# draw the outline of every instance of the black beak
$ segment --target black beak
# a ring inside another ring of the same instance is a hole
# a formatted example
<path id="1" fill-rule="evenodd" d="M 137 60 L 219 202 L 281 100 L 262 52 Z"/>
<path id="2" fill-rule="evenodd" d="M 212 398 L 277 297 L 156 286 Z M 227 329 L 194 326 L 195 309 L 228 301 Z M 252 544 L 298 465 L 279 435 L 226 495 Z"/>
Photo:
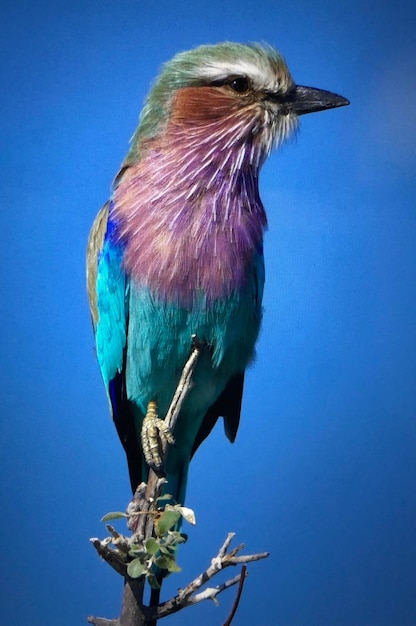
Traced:
<path id="1" fill-rule="evenodd" d="M 350 104 L 349 100 L 339 95 L 328 91 L 305 86 L 295 85 L 289 92 L 283 96 L 281 95 L 277 98 L 270 94 L 272 99 L 277 100 L 281 103 L 281 113 L 293 113 L 300 115 L 325 110 Z"/>

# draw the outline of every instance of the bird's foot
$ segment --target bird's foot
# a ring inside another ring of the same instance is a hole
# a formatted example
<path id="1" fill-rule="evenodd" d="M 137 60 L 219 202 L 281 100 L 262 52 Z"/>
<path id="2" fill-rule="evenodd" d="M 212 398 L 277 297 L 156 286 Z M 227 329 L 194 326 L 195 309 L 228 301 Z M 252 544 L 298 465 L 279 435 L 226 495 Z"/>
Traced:
<path id="1" fill-rule="evenodd" d="M 163 468 L 165 455 L 168 444 L 174 444 L 175 442 L 173 435 L 163 419 L 158 417 L 157 409 L 157 405 L 155 401 L 150 401 L 148 405 L 147 412 L 142 424 L 141 437 L 143 453 L 147 464 L 159 475 L 164 475 L 164 470 Z"/>

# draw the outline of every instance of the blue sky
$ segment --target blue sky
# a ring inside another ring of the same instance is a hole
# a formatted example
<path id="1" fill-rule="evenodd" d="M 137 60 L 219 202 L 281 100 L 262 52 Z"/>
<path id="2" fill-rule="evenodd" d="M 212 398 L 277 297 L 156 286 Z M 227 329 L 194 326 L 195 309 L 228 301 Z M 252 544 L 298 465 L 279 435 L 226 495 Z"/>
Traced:
<path id="1" fill-rule="evenodd" d="M 2 623 L 18 626 L 71 626 L 84 623 L 88 614 L 116 617 L 120 609 L 121 581 L 96 556 L 87 538 L 106 534 L 99 520 L 106 511 L 123 508 L 130 497 L 124 456 L 112 424 L 95 358 L 84 284 L 84 254 L 88 231 L 97 210 L 108 197 L 111 181 L 127 149 L 145 94 L 163 62 L 182 49 L 219 41 L 266 41 L 282 51 L 297 82 L 332 90 L 351 99 L 351 107 L 303 117 L 298 136 L 269 159 L 262 173 L 261 187 L 270 222 L 265 247 L 267 270 L 264 323 L 256 362 L 247 376 L 240 433 L 232 447 L 218 427 L 196 456 L 191 471 L 187 504 L 196 510 L 198 524 L 178 558 L 185 572 L 168 580 L 166 594 L 172 594 L 205 567 L 231 529 L 252 553 L 269 549 L 272 557 L 251 567 L 235 626 L 410 626 L 416 623 L 415 527 L 416 441 L 416 289 L 415 134 L 416 91 L 415 8 L 404 2 L 317 0 L 313 3 L 232 0 L 189 3 L 94 0 L 17 2 L 3 4 L 1 46 L 3 203 L 0 213 L 1 342 L 2 350 L 1 489 Z M 165 621 L 172 626 L 223 624 L 234 598 L 231 592 L 219 604 L 193 607 Z"/>

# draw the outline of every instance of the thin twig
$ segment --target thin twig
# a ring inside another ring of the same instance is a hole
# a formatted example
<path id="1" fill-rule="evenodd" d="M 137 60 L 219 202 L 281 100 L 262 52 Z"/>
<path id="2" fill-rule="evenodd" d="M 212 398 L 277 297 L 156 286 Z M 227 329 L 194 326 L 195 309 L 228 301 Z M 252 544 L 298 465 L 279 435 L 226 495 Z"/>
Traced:
<path id="1" fill-rule="evenodd" d="M 227 537 L 220 549 L 218 553 L 218 558 L 222 559 L 225 555 L 235 535 L 235 533 L 233 532 L 229 532 L 231 533 L 228 533 Z"/>
<path id="2" fill-rule="evenodd" d="M 94 625 L 95 626 L 119 626 L 119 620 L 117 619 L 108 619 L 97 617 L 90 616 L 87 618 L 87 622 Z"/>
<path id="3" fill-rule="evenodd" d="M 233 604 L 230 614 L 223 626 L 230 626 L 231 623 L 237 611 L 240 599 L 244 585 L 245 579 L 247 575 L 247 567 L 243 564 L 241 571 L 239 584 L 236 597 Z"/>
<path id="4" fill-rule="evenodd" d="M 214 587 L 208 587 L 199 593 L 192 596 L 188 599 L 186 606 L 190 606 L 209 599 L 218 604 L 216 597 L 218 595 L 223 591 L 240 582 L 241 575 L 239 574 L 233 578 L 228 580 L 221 584 Z"/>
<path id="5" fill-rule="evenodd" d="M 192 349 L 187 361 L 182 371 L 181 376 L 169 408 L 164 420 L 170 431 L 173 432 L 183 403 L 192 387 L 192 377 L 203 346 L 203 344 L 194 335 L 192 338 Z M 160 494 L 164 483 L 165 479 L 158 477 L 154 471 L 150 468 L 145 497 L 145 501 L 142 507 L 142 511 L 148 511 L 152 504 Z M 153 526 L 153 519 L 149 517 L 143 519 L 138 521 L 137 526 L 136 534 L 139 540 L 152 536 Z M 162 458 L 163 464 L 165 464 L 169 448 L 169 444 L 166 439 L 161 440 L 162 452 Z"/>
<path id="6" fill-rule="evenodd" d="M 117 573 L 123 576 L 126 576 L 127 570 L 127 566 L 116 551 L 109 548 L 107 540 L 101 541 L 97 538 L 89 539 L 93 545 L 101 558 L 107 562 Z"/>
<path id="7" fill-rule="evenodd" d="M 244 555 L 237 557 L 233 557 L 227 556 L 224 562 L 224 566 L 242 564 L 255 561 L 269 557 L 270 552 L 265 552 L 252 555 Z"/>
<path id="8" fill-rule="evenodd" d="M 189 357 L 184 367 L 177 387 L 169 408 L 164 420 L 171 431 L 173 432 L 177 420 L 184 401 L 192 386 L 192 376 L 196 366 L 202 347 L 202 345 L 194 335 L 193 340 L 193 346 Z M 162 451 L 166 454 L 166 448 Z M 167 443 L 164 447 L 167 448 Z"/>
<path id="9" fill-rule="evenodd" d="M 242 547 L 240 546 L 229 553 L 227 553 L 230 543 L 235 534 L 229 533 L 224 543 L 221 547 L 216 557 L 213 558 L 208 568 L 192 581 L 175 596 L 169 600 L 159 605 L 155 615 L 157 619 L 161 618 L 176 612 L 187 606 L 209 599 L 216 601 L 217 596 L 223 591 L 231 586 L 241 582 L 241 577 L 246 575 L 246 570 L 237 576 L 216 587 L 209 587 L 198 593 L 195 593 L 219 572 L 227 567 L 241 563 L 246 563 L 266 558 L 270 555 L 267 552 L 250 555 L 235 556 L 236 551 Z"/>
<path id="10" fill-rule="evenodd" d="M 144 500 L 142 504 L 141 511 L 142 514 L 138 517 L 136 524 L 136 529 L 134 533 L 135 541 L 141 541 L 152 536 L 154 517 L 152 509 L 157 498 L 160 494 L 163 484 L 165 484 L 166 480 L 157 476 L 151 469 L 150 471 Z"/>

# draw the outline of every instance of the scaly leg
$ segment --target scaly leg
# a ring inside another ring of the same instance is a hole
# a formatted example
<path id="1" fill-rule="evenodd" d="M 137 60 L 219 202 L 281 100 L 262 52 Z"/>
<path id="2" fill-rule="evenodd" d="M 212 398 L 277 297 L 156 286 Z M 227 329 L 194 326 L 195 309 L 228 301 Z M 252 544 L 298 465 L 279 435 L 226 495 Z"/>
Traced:
<path id="1" fill-rule="evenodd" d="M 163 474 L 164 457 L 168 444 L 174 444 L 175 442 L 173 435 L 163 419 L 158 417 L 157 408 L 157 403 L 154 401 L 150 401 L 147 408 L 147 412 L 142 424 L 141 437 L 143 453 L 147 464 L 158 474 Z"/>

